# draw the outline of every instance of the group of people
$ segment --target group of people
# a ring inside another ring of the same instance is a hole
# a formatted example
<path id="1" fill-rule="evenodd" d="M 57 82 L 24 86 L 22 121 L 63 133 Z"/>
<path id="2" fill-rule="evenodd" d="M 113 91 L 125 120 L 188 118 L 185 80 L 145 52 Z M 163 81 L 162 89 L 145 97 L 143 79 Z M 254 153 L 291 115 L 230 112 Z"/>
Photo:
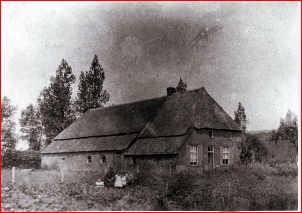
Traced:
<path id="1" fill-rule="evenodd" d="M 132 173 L 128 172 L 121 172 L 117 174 L 115 174 L 112 167 L 110 167 L 108 172 L 105 174 L 104 181 L 104 186 L 107 187 L 113 187 L 122 188 L 126 186 L 126 185 L 130 185 L 133 184 L 134 180 Z"/>

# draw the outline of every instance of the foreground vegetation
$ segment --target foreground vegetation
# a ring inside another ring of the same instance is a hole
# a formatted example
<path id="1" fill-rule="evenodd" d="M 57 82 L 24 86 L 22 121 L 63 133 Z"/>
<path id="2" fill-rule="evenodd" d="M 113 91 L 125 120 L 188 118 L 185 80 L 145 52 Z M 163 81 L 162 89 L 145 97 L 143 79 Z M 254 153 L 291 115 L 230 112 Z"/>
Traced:
<path id="1" fill-rule="evenodd" d="M 4 171 L 3 175 L 2 192 L 2 211 L 136 211 L 165 211 L 163 210 L 173 211 L 177 210 L 184 211 L 242 210 L 297 210 L 298 206 L 298 191 L 297 168 L 296 164 L 284 163 L 275 165 L 263 164 L 256 164 L 245 167 L 236 165 L 230 167 L 218 168 L 200 175 L 192 174 L 179 174 L 170 176 L 164 173 L 155 173 L 159 170 L 149 171 L 148 175 L 142 173 L 136 176 L 140 179 L 136 184 L 125 189 L 117 189 L 97 188 L 94 184 L 98 174 L 91 174 L 82 178 L 70 179 L 67 175 L 64 183 L 60 183 L 59 173 L 46 171 L 33 171 L 31 175 L 36 177 L 40 175 L 49 176 L 45 179 L 35 180 L 35 178 L 24 181 L 27 175 L 23 175 L 15 184 L 10 184 L 5 175 L 9 176 L 8 171 Z M 51 178 L 52 173 L 55 177 Z"/>

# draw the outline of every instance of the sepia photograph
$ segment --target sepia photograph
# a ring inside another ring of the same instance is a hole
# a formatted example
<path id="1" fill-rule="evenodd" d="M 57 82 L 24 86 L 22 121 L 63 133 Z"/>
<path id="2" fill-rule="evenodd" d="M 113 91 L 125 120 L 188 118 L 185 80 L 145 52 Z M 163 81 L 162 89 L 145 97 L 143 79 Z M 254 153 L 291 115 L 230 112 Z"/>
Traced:
<path id="1" fill-rule="evenodd" d="M 123 212 L 148 211 L 301 211 L 301 133 L 299 128 L 301 117 L 301 1 L 284 2 L 149 2 L 25 2 L 1 1 L 1 106 L 2 112 L 1 157 L 1 212 L 37 212 L 118 211 Z"/>

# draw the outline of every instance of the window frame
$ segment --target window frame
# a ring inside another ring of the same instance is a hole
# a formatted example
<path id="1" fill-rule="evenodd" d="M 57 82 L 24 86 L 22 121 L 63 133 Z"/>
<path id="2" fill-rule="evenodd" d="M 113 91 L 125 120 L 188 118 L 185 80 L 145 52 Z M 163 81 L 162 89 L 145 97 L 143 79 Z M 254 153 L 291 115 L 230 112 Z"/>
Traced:
<path id="1" fill-rule="evenodd" d="M 101 154 L 100 159 L 101 164 L 105 164 L 107 161 L 106 155 L 102 155 Z"/>
<path id="2" fill-rule="evenodd" d="M 88 164 L 92 163 L 92 156 L 90 155 L 88 155 L 86 159 Z"/>
<path id="3" fill-rule="evenodd" d="M 209 130 L 208 133 L 208 137 L 211 139 L 215 138 L 214 137 L 214 131 L 213 130 Z"/>
<path id="4" fill-rule="evenodd" d="M 230 163 L 230 147 L 223 146 L 222 157 L 223 166 L 224 165 L 229 165 Z M 226 158 L 224 157 L 227 156 Z"/>
<path id="5" fill-rule="evenodd" d="M 190 157 L 189 155 L 190 159 L 190 166 L 198 166 L 198 159 L 199 161 L 198 156 L 199 152 L 198 145 L 190 145 L 190 153 L 189 151 Z"/>

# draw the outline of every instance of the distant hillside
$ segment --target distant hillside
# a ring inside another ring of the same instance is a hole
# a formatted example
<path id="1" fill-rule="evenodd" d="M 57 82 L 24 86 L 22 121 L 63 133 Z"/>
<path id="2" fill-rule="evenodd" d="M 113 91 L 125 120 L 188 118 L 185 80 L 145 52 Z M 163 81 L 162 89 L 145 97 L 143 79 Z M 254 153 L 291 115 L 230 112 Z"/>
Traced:
<path id="1" fill-rule="evenodd" d="M 263 130 L 259 131 L 250 131 L 246 133 L 258 137 L 268 150 L 268 156 L 267 160 L 280 161 L 295 161 L 296 157 L 296 152 L 295 148 L 289 141 L 285 140 L 281 140 L 276 143 L 273 141 L 271 141 L 272 133 L 273 130 Z"/>
<path id="2" fill-rule="evenodd" d="M 274 130 L 259 130 L 257 131 L 248 131 L 245 133 L 253 135 L 255 134 L 266 133 L 270 133 Z"/>

